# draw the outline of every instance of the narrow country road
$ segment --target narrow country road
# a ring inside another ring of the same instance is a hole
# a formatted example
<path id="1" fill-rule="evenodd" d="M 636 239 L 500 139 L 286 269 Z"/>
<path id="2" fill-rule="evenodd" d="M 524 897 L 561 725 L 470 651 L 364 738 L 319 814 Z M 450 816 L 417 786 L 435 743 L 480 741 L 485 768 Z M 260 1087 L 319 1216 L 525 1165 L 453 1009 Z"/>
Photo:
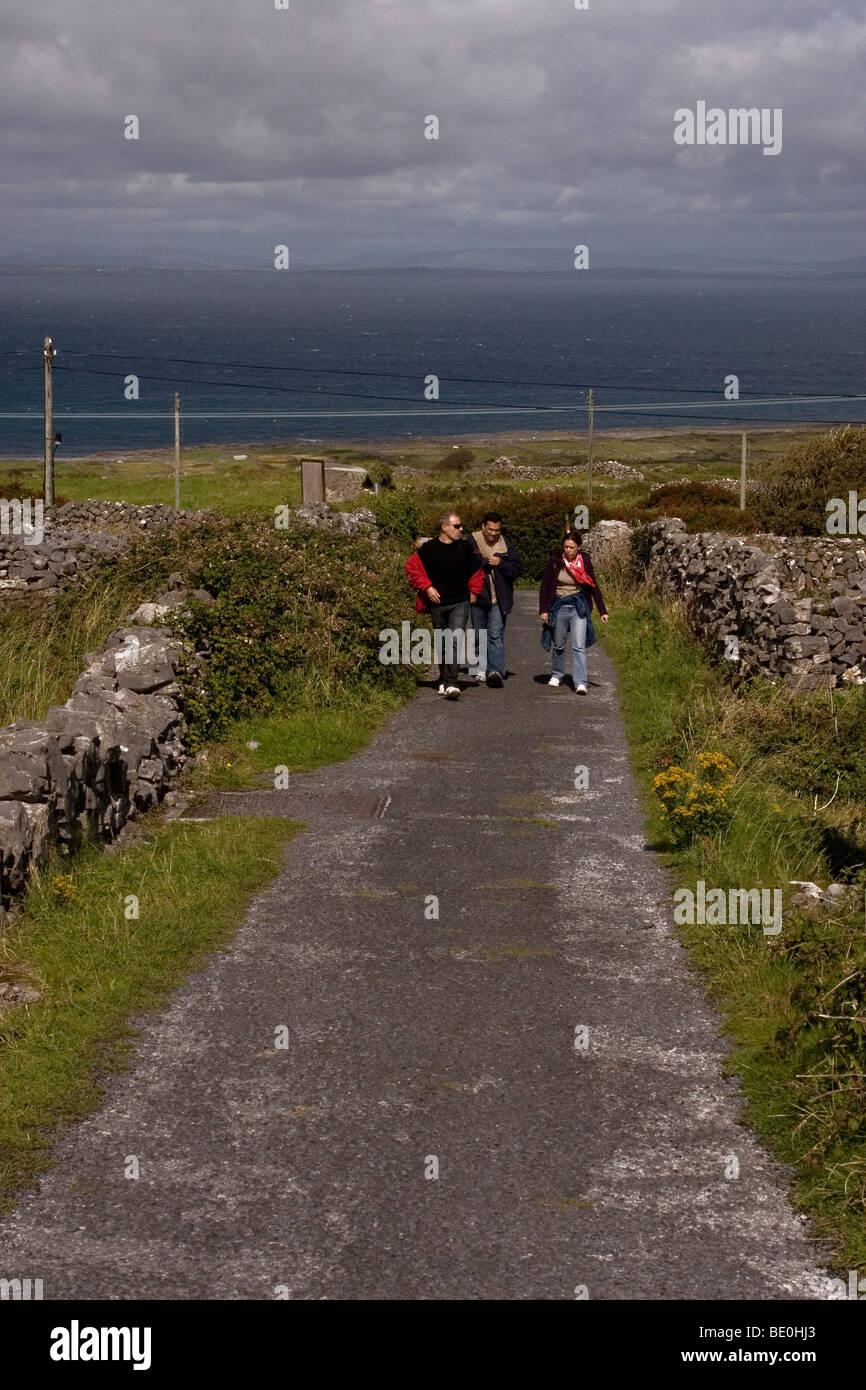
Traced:
<path id="1" fill-rule="evenodd" d="M 137 1056 L 129 1072 L 109 1079 L 103 1108 L 67 1131 L 57 1148 L 58 1165 L 0 1226 L 0 1273 L 44 1278 L 45 1299 L 574 1299 L 653 1299 L 827 1298 L 831 1284 L 785 1195 L 784 1177 L 739 1121 L 737 1084 L 723 1078 L 718 1022 L 670 927 L 670 885 L 645 839 L 609 662 L 597 647 L 590 655 L 590 697 L 547 688 L 533 595 L 521 593 L 508 631 L 511 678 L 504 690 L 473 689 L 452 705 L 425 688 L 360 755 L 346 763 L 294 778 L 291 790 L 211 798 L 211 809 L 299 815 L 310 825 L 287 849 L 285 870 L 254 903 L 234 942 L 173 996 L 164 1012 L 143 1018 Z M 124 1178 L 126 1156 L 139 1157 L 140 1179 Z M 574 790 L 577 765 L 588 768 L 589 790 Z M 289 1047 L 275 1045 L 284 1024 Z"/>

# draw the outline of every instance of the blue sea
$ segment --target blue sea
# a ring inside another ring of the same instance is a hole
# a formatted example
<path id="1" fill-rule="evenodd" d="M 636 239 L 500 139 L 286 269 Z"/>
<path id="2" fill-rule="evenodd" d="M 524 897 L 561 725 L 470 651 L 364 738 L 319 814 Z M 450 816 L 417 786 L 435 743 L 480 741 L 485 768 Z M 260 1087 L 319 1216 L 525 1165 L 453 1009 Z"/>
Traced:
<path id="1" fill-rule="evenodd" d="M 55 429 L 63 434 L 61 457 L 171 445 L 173 395 L 181 394 L 184 444 L 375 440 L 586 428 L 588 387 L 595 387 L 597 429 L 863 421 L 865 401 L 836 402 L 829 397 L 865 395 L 866 277 L 805 274 L 780 277 L 624 272 L 516 273 L 465 271 L 228 271 L 0 270 L 0 456 L 40 456 L 43 450 L 42 345 L 46 335 L 54 341 Z M 725 381 L 737 376 L 740 399 L 725 400 Z M 424 399 L 429 377 L 438 377 L 438 399 Z"/>

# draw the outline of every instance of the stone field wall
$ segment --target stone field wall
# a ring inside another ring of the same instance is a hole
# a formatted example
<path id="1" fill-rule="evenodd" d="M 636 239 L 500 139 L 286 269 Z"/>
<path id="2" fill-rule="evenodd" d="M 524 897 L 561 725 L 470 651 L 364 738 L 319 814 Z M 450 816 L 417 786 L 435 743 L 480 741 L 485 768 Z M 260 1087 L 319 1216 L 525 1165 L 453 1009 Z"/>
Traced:
<path id="1" fill-rule="evenodd" d="M 102 502 L 70 503 L 45 514 L 43 538 L 39 544 L 31 544 L 35 536 L 0 534 L 0 601 L 9 593 L 25 594 L 61 590 L 82 577 L 95 565 L 119 553 L 126 547 L 130 533 L 147 534 L 175 523 L 180 519 L 201 516 L 200 512 L 178 512 L 160 503 L 139 507 L 124 503 Z"/>
<path id="2" fill-rule="evenodd" d="M 155 604 L 146 604 L 93 655 L 65 705 L 50 707 L 43 721 L 20 720 L 0 731 L 0 923 L 13 898 L 25 888 L 30 868 L 45 864 L 53 847 L 69 853 L 85 836 L 106 842 L 116 837 L 127 821 L 161 801 L 191 758 L 185 744 L 184 698 L 179 678 L 193 664 L 167 625 L 172 611 L 184 605 L 190 594 L 177 574 Z M 26 535 L 0 535 L 0 603 L 15 598 L 50 598 L 128 546 L 130 535 L 150 532 L 203 513 L 178 512 L 161 505 L 138 507 L 122 503 L 70 503 L 44 516 L 44 538 L 35 546 Z M 197 590 L 196 597 L 208 603 L 212 596 Z"/>
<path id="3" fill-rule="evenodd" d="M 0 922 L 13 897 L 24 889 L 31 866 L 45 864 L 53 846 L 65 852 L 73 851 L 85 836 L 104 842 L 112 840 L 129 820 L 160 802 L 191 759 L 185 743 L 184 697 L 178 676 L 189 671 L 191 661 L 168 627 L 142 624 L 116 630 L 92 658 L 64 706 L 51 706 L 44 721 L 21 720 L 0 731 Z M 185 601 L 186 590 L 160 596 L 169 602 L 146 605 L 132 616 L 159 620 Z M 211 596 L 196 592 L 204 602 Z"/>
<path id="4" fill-rule="evenodd" d="M 682 597 L 692 631 L 718 658 L 734 660 L 744 675 L 760 675 L 802 690 L 865 682 L 866 678 L 866 540 L 856 537 L 782 537 L 762 535 L 744 538 L 712 533 L 689 535 L 678 518 L 662 518 L 649 528 L 652 540 L 650 574 L 658 592 Z"/>

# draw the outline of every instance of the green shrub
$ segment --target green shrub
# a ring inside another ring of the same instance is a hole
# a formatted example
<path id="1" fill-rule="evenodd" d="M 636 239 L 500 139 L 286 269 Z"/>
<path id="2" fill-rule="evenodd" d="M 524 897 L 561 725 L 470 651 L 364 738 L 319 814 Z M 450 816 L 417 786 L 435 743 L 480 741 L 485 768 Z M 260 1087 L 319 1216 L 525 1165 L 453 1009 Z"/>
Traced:
<path id="1" fill-rule="evenodd" d="M 369 505 L 375 516 L 380 535 L 384 538 L 404 547 L 408 551 L 419 532 L 419 511 L 417 503 L 413 495 L 404 491 L 393 490 L 378 494 L 369 500 Z"/>
<path id="2" fill-rule="evenodd" d="M 370 480 L 381 488 L 388 489 L 394 489 L 392 466 L 383 460 L 375 460 L 364 464 Z"/>
<path id="3" fill-rule="evenodd" d="M 302 526 L 293 531 L 279 531 L 259 513 L 219 514 L 132 540 L 129 549 L 101 565 L 52 603 L 9 606 L 0 613 L 0 708 L 7 722 L 19 717 L 41 718 L 48 704 L 66 699 L 87 651 L 95 649 L 143 600 L 155 597 L 176 570 L 190 587 L 207 588 L 217 600 L 211 608 L 198 605 L 180 622 L 184 635 L 208 652 L 206 689 L 187 683 L 186 710 L 193 747 L 222 736 L 237 718 L 293 704 L 303 694 L 322 704 L 374 684 L 379 692 L 409 693 L 414 684 L 409 668 L 379 663 L 379 632 L 411 615 L 411 598 L 403 567 L 417 525 L 410 500 L 395 491 L 373 499 L 378 507 L 392 509 L 392 528 L 378 541 Z"/>
<path id="4" fill-rule="evenodd" d="M 644 499 L 618 511 L 618 517 L 633 524 L 647 523 L 664 516 L 676 516 L 682 519 L 688 531 L 693 533 L 711 531 L 734 533 L 746 533 L 758 530 L 758 523 L 748 510 L 740 511 L 737 496 L 727 489 L 714 484 L 674 482 L 654 490 Z"/>
<path id="5" fill-rule="evenodd" d="M 294 531 L 276 531 L 254 514 L 216 518 L 188 531 L 184 575 L 187 583 L 210 590 L 216 601 L 212 606 L 195 605 L 183 623 L 184 634 L 207 653 L 206 689 L 189 691 L 187 710 L 193 746 L 222 735 L 237 717 L 291 703 L 303 689 L 324 701 L 341 691 L 370 681 L 380 689 L 409 690 L 412 678 L 407 668 L 379 663 L 379 630 L 396 625 L 409 611 L 401 551 L 395 546 L 303 526 Z"/>
<path id="6" fill-rule="evenodd" d="M 826 535 L 826 503 L 833 498 L 847 498 L 849 490 L 866 491 L 866 427 L 846 426 L 827 434 L 796 442 L 778 459 L 769 460 L 762 468 L 752 508 L 763 530 L 782 535 Z"/>

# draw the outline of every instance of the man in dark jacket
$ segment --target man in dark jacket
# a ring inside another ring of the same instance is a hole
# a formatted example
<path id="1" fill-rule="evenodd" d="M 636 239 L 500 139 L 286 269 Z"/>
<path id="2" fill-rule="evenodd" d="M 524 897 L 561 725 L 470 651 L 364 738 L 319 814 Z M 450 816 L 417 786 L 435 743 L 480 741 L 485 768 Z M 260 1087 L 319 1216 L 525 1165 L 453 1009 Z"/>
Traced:
<path id="1" fill-rule="evenodd" d="M 480 530 L 471 534 L 470 543 L 483 562 L 484 586 L 472 611 L 473 626 L 476 632 L 477 660 L 469 672 L 477 682 L 500 688 L 506 675 L 504 636 L 507 617 L 513 606 L 513 585 L 523 568 L 517 552 L 502 534 L 502 516 L 491 510 L 484 516 Z M 486 630 L 486 659 L 485 663 L 485 643 L 481 643 L 477 635 Z"/>
<path id="2" fill-rule="evenodd" d="M 459 699 L 458 666 L 460 644 L 455 637 L 447 638 L 444 634 L 449 630 L 455 634 L 465 629 L 469 621 L 470 606 L 475 603 L 475 594 L 470 592 L 470 579 L 480 568 L 479 556 L 463 536 L 463 526 L 457 513 L 445 512 L 439 519 L 439 535 L 420 546 L 417 556 L 430 583 L 424 592 L 434 630 L 443 634 L 438 639 L 442 644 L 439 693 L 450 699 Z"/>

